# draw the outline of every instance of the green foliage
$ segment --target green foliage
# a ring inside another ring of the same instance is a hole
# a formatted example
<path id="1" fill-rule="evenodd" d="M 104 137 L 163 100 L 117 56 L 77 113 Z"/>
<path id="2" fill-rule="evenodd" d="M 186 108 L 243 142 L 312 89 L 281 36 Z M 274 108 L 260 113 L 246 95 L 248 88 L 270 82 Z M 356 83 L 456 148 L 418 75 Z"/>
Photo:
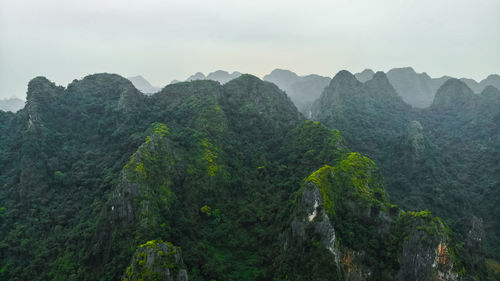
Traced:
<path id="1" fill-rule="evenodd" d="M 204 205 L 204 206 L 200 208 L 200 211 L 208 216 L 211 216 L 212 214 L 211 207 L 206 205 Z"/>
<path id="2" fill-rule="evenodd" d="M 389 265 L 381 249 L 386 249 L 389 242 L 376 239 L 377 213 L 394 208 L 387 202 L 380 176 L 371 160 L 356 153 L 349 153 L 338 130 L 331 130 L 317 122 L 305 121 L 286 95 L 275 86 L 247 74 L 224 85 L 211 81 L 197 81 L 169 85 L 153 96 L 143 96 L 126 80 L 116 75 L 96 74 L 72 83 L 65 89 L 40 78 L 29 84 L 28 107 L 15 114 L 0 113 L 0 230 L 0 280 L 118 280 L 125 274 L 130 278 L 141 273 L 153 278 L 159 277 L 146 269 L 148 253 L 163 257 L 161 268 L 182 268 L 170 259 L 177 249 L 166 243 L 170 250 L 161 249 L 161 241 L 171 241 L 183 249 L 182 255 L 190 280 L 310 280 L 341 280 L 342 276 L 328 250 L 320 246 L 321 238 L 307 229 L 307 239 L 284 255 L 284 234 L 289 231 L 294 212 L 291 200 L 305 182 L 319 185 L 325 206 L 338 233 L 340 243 L 355 250 L 366 249 L 371 262 L 378 259 Z M 370 217 L 362 216 L 369 211 Z"/>

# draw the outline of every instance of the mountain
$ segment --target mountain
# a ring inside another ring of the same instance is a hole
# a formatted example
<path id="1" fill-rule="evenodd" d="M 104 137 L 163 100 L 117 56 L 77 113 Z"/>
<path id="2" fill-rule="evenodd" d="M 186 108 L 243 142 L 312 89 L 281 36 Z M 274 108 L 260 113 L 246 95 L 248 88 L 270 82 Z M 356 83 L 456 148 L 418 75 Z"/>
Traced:
<path id="1" fill-rule="evenodd" d="M 487 86 L 492 86 L 498 89 L 500 89 L 500 75 L 495 74 L 491 74 L 486 78 L 482 80 L 479 84 L 479 88 L 476 92 L 475 90 L 476 93 L 480 93 L 484 91 L 485 90 Z"/>
<path id="2" fill-rule="evenodd" d="M 161 88 L 152 86 L 148 81 L 141 76 L 140 75 L 138 76 L 130 77 L 126 78 L 131 81 L 134 86 L 140 91 L 145 94 L 152 94 L 157 92 L 161 90 Z"/>
<path id="3" fill-rule="evenodd" d="M 312 105 L 312 119 L 317 120 L 333 128 L 341 131 L 348 142 L 354 147 L 363 148 L 363 152 L 370 157 L 378 160 L 384 158 L 384 152 L 378 149 L 382 146 L 392 146 L 390 142 L 396 140 L 399 132 L 404 131 L 409 121 L 407 117 L 400 113 L 410 111 L 410 107 L 398 95 L 383 72 L 377 72 L 371 79 L 364 83 L 359 82 L 354 75 L 347 71 L 339 71 L 331 81 L 330 85 L 326 88 L 319 99 Z"/>
<path id="4" fill-rule="evenodd" d="M 0 110 L 7 111 L 16 112 L 24 107 L 25 102 L 22 100 L 18 98 L 10 98 L 8 99 L 0 99 Z"/>
<path id="5" fill-rule="evenodd" d="M 196 74 L 192 75 L 186 79 L 186 81 L 203 80 L 210 80 L 217 81 L 222 84 L 224 84 L 242 75 L 242 73 L 236 71 L 232 73 L 228 73 L 227 71 L 219 70 L 217 70 L 217 71 L 209 73 L 206 77 L 202 72 L 197 72 Z"/>
<path id="6" fill-rule="evenodd" d="M 0 112 L 0 280 L 142 280 L 160 278 L 164 280 L 372 280 L 466 280 L 486 278 L 485 265 L 481 251 L 464 251 L 474 246 L 481 247 L 481 221 L 464 222 L 461 227 L 471 235 L 458 238 L 445 221 L 427 211 L 408 211 L 390 203 L 383 178 L 375 162 L 345 146 L 353 137 L 315 122 L 305 120 L 287 95 L 275 85 L 251 75 L 245 74 L 222 85 L 216 81 L 202 80 L 172 84 L 149 96 L 138 91 L 129 80 L 114 74 L 94 74 L 73 82 L 64 89 L 41 76 L 29 82 L 26 107 L 16 113 Z M 395 111 L 408 108 L 397 95 L 383 73 L 376 73 L 371 81 L 361 83 L 350 73 L 340 72 L 321 96 L 327 101 L 346 100 L 345 107 L 355 101 L 363 101 L 361 109 L 377 110 L 384 105 L 395 107 L 383 114 L 389 119 Z M 490 88 L 483 96 L 496 98 L 496 91 Z M 336 114 L 325 114 L 331 123 Z M 314 108 L 324 108 L 315 102 Z"/>
<path id="7" fill-rule="evenodd" d="M 431 105 L 437 90 L 449 79 L 453 77 L 445 76 L 438 78 L 432 78 L 424 72 L 425 73 L 416 73 L 414 69 L 410 67 L 405 67 L 401 68 L 393 68 L 387 72 L 387 76 L 391 84 L 406 103 L 418 108 L 425 108 Z M 466 78 L 459 79 L 464 82 L 474 93 L 481 93 L 487 86 L 491 85 L 500 89 L 500 76 L 494 74 L 489 76 L 479 83 L 472 79 Z M 366 82 L 373 76 L 374 72 L 370 69 L 365 69 L 363 72 L 354 74 L 360 82 Z"/>
<path id="8" fill-rule="evenodd" d="M 405 68 L 395 68 L 387 72 L 388 79 L 396 90 L 408 104 L 421 108 L 429 106 L 437 90 L 447 78 L 433 79 L 425 73 L 416 73 L 410 66 Z"/>
<path id="9" fill-rule="evenodd" d="M 232 73 L 231 74 L 227 72 L 222 70 L 219 70 L 208 74 L 207 77 L 208 80 L 212 80 L 217 81 L 222 84 L 224 84 L 230 81 L 231 80 L 235 79 L 242 75 L 242 73 L 236 71 Z"/>
<path id="10" fill-rule="evenodd" d="M 498 195 L 500 147 L 500 97 L 498 89 L 492 86 L 486 87 L 481 94 L 475 94 L 463 81 L 450 78 L 439 88 L 431 105 L 426 109 L 411 108 L 398 95 L 389 78 L 389 74 L 377 73 L 369 80 L 364 83 L 360 82 L 347 72 L 343 71 L 338 73 L 313 106 L 312 119 L 342 132 L 349 147 L 366 155 L 377 163 L 386 182 L 389 196 L 393 202 L 410 210 L 429 209 L 447 221 L 455 232 L 457 239 L 469 241 L 459 250 L 466 256 L 469 264 L 484 249 L 491 258 L 499 259 L 500 235 L 500 226 L 498 203 Z M 475 224 L 477 238 L 471 237 L 471 232 L 465 231 Z M 485 243 L 484 247 L 476 243 L 481 240 Z"/>
<path id="11" fill-rule="evenodd" d="M 263 80 L 271 82 L 275 84 L 287 93 L 298 108 L 305 116 L 310 116 L 310 107 L 313 101 L 317 99 L 325 88 L 330 83 L 330 78 L 313 74 L 305 76 L 299 76 L 289 70 L 275 69 L 269 74 L 263 77 Z"/>
<path id="12" fill-rule="evenodd" d="M 364 83 L 365 82 L 371 79 L 375 73 L 373 70 L 369 69 L 366 69 L 362 71 L 362 72 L 354 74 L 355 76 L 359 81 Z"/>

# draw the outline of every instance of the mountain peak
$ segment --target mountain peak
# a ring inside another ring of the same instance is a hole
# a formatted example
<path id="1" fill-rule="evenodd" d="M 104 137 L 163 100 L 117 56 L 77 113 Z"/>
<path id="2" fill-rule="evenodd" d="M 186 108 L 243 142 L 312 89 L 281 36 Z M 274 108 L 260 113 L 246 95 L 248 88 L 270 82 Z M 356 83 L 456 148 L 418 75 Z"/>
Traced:
<path id="1" fill-rule="evenodd" d="M 297 74 L 289 70 L 279 69 L 275 69 L 269 74 L 264 76 L 263 79 L 264 81 L 268 81 L 273 83 L 279 86 L 282 90 L 287 91 L 291 85 L 299 80 L 300 78 Z"/>
<path id="2" fill-rule="evenodd" d="M 351 88 L 352 87 L 356 87 L 360 85 L 362 84 L 360 83 L 352 73 L 346 70 L 341 70 L 334 76 L 330 83 L 330 87 L 334 86 L 347 87 Z"/>
<path id="3" fill-rule="evenodd" d="M 411 67 L 402 67 L 398 68 L 394 68 L 388 71 L 388 73 L 395 72 L 403 73 L 408 74 L 416 74 L 416 71 Z"/>
<path id="4" fill-rule="evenodd" d="M 372 74 L 372 75 L 376 73 L 371 69 L 367 68 L 368 69 L 364 69 L 361 73 L 362 74 Z"/>
<path id="5" fill-rule="evenodd" d="M 371 79 L 375 73 L 372 69 L 366 69 L 359 73 L 356 73 L 355 76 L 359 81 L 364 83 L 365 82 Z"/>
<path id="6" fill-rule="evenodd" d="M 491 97 L 500 97 L 500 89 L 499 91 L 496 87 L 489 85 L 490 86 L 486 86 L 486 87 L 481 93 L 482 96 Z"/>
<path id="7" fill-rule="evenodd" d="M 157 92 L 162 89 L 152 86 L 149 81 L 146 80 L 143 76 L 139 75 L 135 76 L 126 78 L 133 83 L 132 84 L 137 88 L 137 89 L 146 94 L 152 94 Z"/>
<path id="8" fill-rule="evenodd" d="M 453 78 L 446 81 L 438 90 L 434 99 L 432 106 L 435 107 L 443 107 L 458 106 L 462 107 L 466 105 L 471 102 L 472 98 L 474 98 L 474 94 L 470 88 L 462 81 L 455 78 Z"/>
<path id="9" fill-rule="evenodd" d="M 265 83 L 261 79 L 251 74 L 243 74 L 229 82 L 249 83 L 253 83 L 251 84 L 260 83 Z"/>
<path id="10" fill-rule="evenodd" d="M 275 69 L 268 75 L 282 75 L 297 76 L 297 74 L 296 73 L 289 70 L 283 69 Z"/>
<path id="11" fill-rule="evenodd" d="M 217 70 L 217 71 L 210 73 L 207 75 L 206 79 L 217 81 L 222 84 L 224 84 L 232 80 L 241 76 L 241 73 L 236 71 L 230 74 L 229 72 L 222 70 Z"/>
<path id="12" fill-rule="evenodd" d="M 393 87 L 390 83 L 387 76 L 384 72 L 380 71 L 378 71 L 373 75 L 372 79 L 371 79 L 366 82 L 365 81 L 365 86 L 372 90 L 374 92 L 378 92 L 389 93 L 392 95 L 397 95 L 396 92 Z"/>
<path id="13" fill-rule="evenodd" d="M 28 102 L 32 101 L 42 95 L 45 96 L 53 96 L 57 95 L 57 90 L 58 88 L 63 89 L 63 88 L 59 86 L 59 87 L 53 82 L 52 82 L 45 77 L 41 76 L 39 76 L 34 78 L 28 83 L 27 100 Z"/>
<path id="14" fill-rule="evenodd" d="M 187 81 L 198 80 L 202 80 L 206 79 L 205 75 L 203 74 L 204 73 L 198 72 L 193 75 L 192 75 L 185 80 Z"/>
<path id="15" fill-rule="evenodd" d="M 384 72 L 380 71 L 377 71 L 373 76 L 373 80 L 383 81 L 387 81 L 387 83 L 389 82 L 387 76 Z"/>

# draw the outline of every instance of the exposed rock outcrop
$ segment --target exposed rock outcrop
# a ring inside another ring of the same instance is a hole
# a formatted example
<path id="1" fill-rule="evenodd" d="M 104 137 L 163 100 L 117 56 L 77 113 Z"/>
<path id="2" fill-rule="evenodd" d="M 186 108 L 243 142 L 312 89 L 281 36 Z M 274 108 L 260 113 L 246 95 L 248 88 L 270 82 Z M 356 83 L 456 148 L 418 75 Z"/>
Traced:
<path id="1" fill-rule="evenodd" d="M 295 200 L 296 208 L 296 216 L 291 225 L 291 232 L 295 242 L 286 247 L 296 247 L 303 244 L 299 241 L 309 239 L 327 250 L 343 277 L 339 280 L 347 280 L 351 281 L 392 279 L 401 280 L 430 280 L 451 281 L 464 280 L 464 270 L 455 268 L 456 257 L 452 255 L 455 246 L 448 236 L 449 231 L 441 220 L 427 211 L 419 212 L 405 212 L 389 203 L 375 165 L 371 160 L 356 153 L 351 153 L 335 167 L 325 166 L 308 177 Z M 378 261 L 382 261 L 386 264 L 379 268 Z"/>
<path id="2" fill-rule="evenodd" d="M 180 248 L 174 246 L 170 243 L 159 240 L 152 240 L 138 247 L 132 259 L 130 266 L 127 268 L 123 278 L 124 281 L 151 281 L 155 280 L 174 281 L 188 281 L 188 275 L 185 266 L 183 262 Z"/>

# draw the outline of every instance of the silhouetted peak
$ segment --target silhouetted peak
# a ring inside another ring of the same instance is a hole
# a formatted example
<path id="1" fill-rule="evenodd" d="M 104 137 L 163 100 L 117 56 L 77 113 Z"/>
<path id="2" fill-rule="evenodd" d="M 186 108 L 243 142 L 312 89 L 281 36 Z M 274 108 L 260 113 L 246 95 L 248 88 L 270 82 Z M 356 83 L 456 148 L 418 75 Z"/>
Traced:
<path id="1" fill-rule="evenodd" d="M 372 79 L 368 80 L 365 84 L 367 87 L 371 88 L 375 88 L 381 90 L 387 90 L 394 91 L 394 90 L 388 79 L 387 75 L 383 72 L 382 71 L 378 71 L 373 75 Z"/>
<path id="2" fill-rule="evenodd" d="M 484 80 L 495 79 L 500 79 L 500 75 L 496 74 L 491 74 Z"/>
<path id="3" fill-rule="evenodd" d="M 136 76 L 126 78 L 133 83 L 132 84 L 137 88 L 137 89 L 143 93 L 148 94 L 152 94 L 157 92 L 162 89 L 152 86 L 150 82 L 146 80 L 143 76 L 139 75 Z"/>
<path id="4" fill-rule="evenodd" d="M 361 74 L 371 74 L 372 75 L 376 73 L 371 69 L 366 69 L 362 71 Z"/>
<path id="5" fill-rule="evenodd" d="M 375 74 L 373 70 L 371 69 L 366 69 L 359 73 L 356 73 L 355 76 L 359 81 L 364 83 L 365 82 L 371 79 L 372 79 L 373 75 Z"/>
<path id="6" fill-rule="evenodd" d="M 352 73 L 346 70 L 341 70 L 334 76 L 330 83 L 330 87 L 339 87 L 337 86 L 344 87 L 355 87 L 361 85 L 361 84 Z"/>
<path id="7" fill-rule="evenodd" d="M 452 105 L 457 106 L 461 106 L 469 103 L 474 96 L 474 94 L 470 88 L 462 81 L 455 78 L 453 78 L 446 81 L 438 90 L 434 99 L 433 106 L 447 106 Z"/>
<path id="8" fill-rule="evenodd" d="M 281 76 L 287 76 L 294 77 L 298 76 L 297 74 L 289 70 L 283 69 L 275 69 L 268 75 Z"/>
<path id="9" fill-rule="evenodd" d="M 261 79 L 253 75 L 249 74 L 243 74 L 229 82 L 240 83 L 252 84 L 259 83 L 265 83 Z"/>
<path id="10" fill-rule="evenodd" d="M 222 70 L 217 70 L 217 71 L 210 73 L 207 75 L 206 79 L 217 81 L 222 84 L 224 84 L 231 80 L 236 78 L 240 76 L 242 74 L 241 73 L 236 71 L 231 74 L 229 72 Z"/>
<path id="11" fill-rule="evenodd" d="M 402 67 L 398 68 L 394 68 L 388 71 L 388 75 L 390 73 L 396 73 L 407 74 L 417 74 L 413 68 L 411 67 Z"/>
<path id="12" fill-rule="evenodd" d="M 378 81 L 385 82 L 389 83 L 387 76 L 385 73 L 381 71 L 377 71 L 373 76 L 372 80 Z"/>
<path id="13" fill-rule="evenodd" d="M 193 75 L 192 75 L 185 80 L 187 81 L 198 80 L 202 80 L 206 79 L 206 77 L 203 73 L 199 72 L 198 72 Z"/>
<path id="14" fill-rule="evenodd" d="M 487 97 L 496 97 L 500 98 L 500 89 L 499 91 L 496 87 L 489 85 L 481 92 L 481 95 Z"/>

